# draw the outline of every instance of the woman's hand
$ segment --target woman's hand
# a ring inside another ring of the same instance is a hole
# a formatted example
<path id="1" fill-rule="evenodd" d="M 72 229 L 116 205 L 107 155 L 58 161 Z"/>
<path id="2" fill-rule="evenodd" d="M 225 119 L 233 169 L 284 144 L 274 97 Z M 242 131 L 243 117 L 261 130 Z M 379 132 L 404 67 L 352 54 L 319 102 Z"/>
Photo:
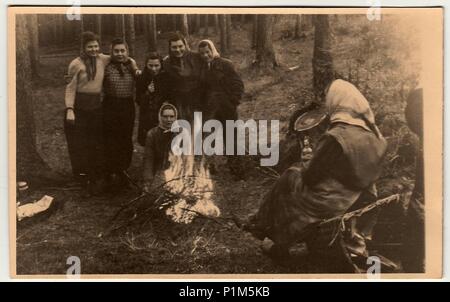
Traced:
<path id="1" fill-rule="evenodd" d="M 76 123 L 75 122 L 75 115 L 73 109 L 69 108 L 66 112 L 66 119 L 67 123 L 72 124 Z"/>
<path id="2" fill-rule="evenodd" d="M 148 90 L 150 93 L 154 93 L 155 91 L 155 86 L 153 80 L 148 86 Z"/>

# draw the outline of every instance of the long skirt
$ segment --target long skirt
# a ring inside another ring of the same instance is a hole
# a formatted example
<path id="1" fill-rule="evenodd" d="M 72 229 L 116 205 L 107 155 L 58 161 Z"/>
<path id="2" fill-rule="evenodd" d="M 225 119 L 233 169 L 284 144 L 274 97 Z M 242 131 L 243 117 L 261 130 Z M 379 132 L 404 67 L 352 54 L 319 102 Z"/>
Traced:
<path id="1" fill-rule="evenodd" d="M 106 96 L 103 102 L 103 120 L 106 167 L 106 171 L 108 174 L 119 173 L 128 169 L 131 163 L 133 151 L 133 145 L 132 138 L 135 116 L 135 110 L 133 98 L 116 98 Z"/>
<path id="2" fill-rule="evenodd" d="M 333 179 L 329 178 L 319 183 L 313 188 L 309 188 L 303 181 L 301 167 L 291 167 L 282 174 L 263 201 L 258 212 L 252 219 L 253 229 L 252 233 L 258 238 L 263 239 L 267 237 L 279 244 L 288 244 L 304 239 L 308 234 L 308 227 L 322 220 L 344 214 L 357 200 L 361 194 L 361 191 L 353 191 L 344 187 L 344 186 Z"/>
<path id="3" fill-rule="evenodd" d="M 64 119 L 64 126 L 73 175 L 78 178 L 81 174 L 86 174 L 90 180 L 94 180 L 102 176 L 104 169 L 103 138 L 103 133 L 102 129 L 103 125 L 100 95 L 94 95 L 77 93 L 74 106 L 75 122 L 71 125 Z"/>

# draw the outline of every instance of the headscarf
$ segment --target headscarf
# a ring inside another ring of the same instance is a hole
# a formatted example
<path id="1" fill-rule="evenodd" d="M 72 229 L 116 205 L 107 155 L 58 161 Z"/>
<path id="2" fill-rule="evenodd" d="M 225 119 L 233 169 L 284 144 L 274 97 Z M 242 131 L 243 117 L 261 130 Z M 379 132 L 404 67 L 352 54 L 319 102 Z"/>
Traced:
<path id="1" fill-rule="evenodd" d="M 326 95 L 326 99 L 325 106 L 330 118 L 330 123 L 335 123 L 339 122 L 347 124 L 361 127 L 369 131 L 371 131 L 379 137 L 382 136 L 375 123 L 374 115 L 367 100 L 354 85 L 346 81 L 338 79 L 332 82 Z"/>
<path id="2" fill-rule="evenodd" d="M 199 41 L 199 45 L 203 43 L 207 43 L 209 48 L 210 48 L 211 52 L 212 50 L 213 58 L 221 57 L 220 56 L 220 55 L 216 48 L 214 44 L 211 40 L 207 39 L 206 39 Z"/>
<path id="3" fill-rule="evenodd" d="M 162 120 L 162 115 L 163 111 L 167 109 L 171 109 L 174 111 L 175 115 L 175 120 L 179 119 L 178 118 L 178 112 L 175 106 L 167 102 L 164 102 L 161 106 L 158 113 L 158 119 L 159 125 L 157 126 L 164 130 L 164 132 L 169 132 L 172 130 L 169 128 L 167 128 L 163 125 Z"/>

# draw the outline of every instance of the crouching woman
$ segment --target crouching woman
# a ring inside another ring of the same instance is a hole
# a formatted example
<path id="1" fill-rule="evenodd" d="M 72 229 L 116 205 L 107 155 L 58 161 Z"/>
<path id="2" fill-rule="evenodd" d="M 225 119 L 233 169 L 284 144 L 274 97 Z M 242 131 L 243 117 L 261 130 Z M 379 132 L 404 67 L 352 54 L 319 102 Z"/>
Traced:
<path id="1" fill-rule="evenodd" d="M 374 116 L 367 101 L 354 85 L 342 80 L 335 80 L 331 84 L 326 95 L 325 107 L 329 118 L 329 128 L 319 141 L 309 164 L 305 167 L 291 167 L 285 171 L 265 198 L 257 213 L 246 227 L 256 237 L 262 240 L 267 237 L 274 242 L 271 252 L 277 251 L 276 256 L 286 255 L 289 247 L 300 240 L 308 226 L 319 221 L 343 214 L 356 202 L 363 192 L 371 192 L 373 196 L 377 193 L 374 184 L 381 172 L 381 163 L 385 153 L 387 145 L 385 140 L 374 123 Z"/>

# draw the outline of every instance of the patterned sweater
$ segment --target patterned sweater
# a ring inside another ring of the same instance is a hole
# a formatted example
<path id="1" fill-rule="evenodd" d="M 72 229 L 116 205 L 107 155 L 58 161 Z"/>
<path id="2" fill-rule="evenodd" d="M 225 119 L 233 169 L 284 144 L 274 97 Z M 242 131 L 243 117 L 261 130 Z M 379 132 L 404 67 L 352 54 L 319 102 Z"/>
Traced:
<path id="1" fill-rule="evenodd" d="M 65 102 L 67 107 L 74 107 L 75 97 L 77 92 L 81 93 L 94 94 L 100 94 L 102 91 L 104 77 L 104 73 L 105 67 L 110 63 L 111 59 L 109 55 L 99 54 L 96 61 L 96 74 L 94 80 L 89 81 L 85 65 L 79 56 L 71 62 L 68 68 L 68 73 L 66 76 L 67 81 L 69 81 L 66 87 L 65 94 Z"/>
<path id="2" fill-rule="evenodd" d="M 105 68 L 104 87 L 104 92 L 107 97 L 122 98 L 129 98 L 134 96 L 135 82 L 134 72 L 131 61 L 127 61 L 129 62 L 122 64 L 114 62 L 109 63 Z"/>

